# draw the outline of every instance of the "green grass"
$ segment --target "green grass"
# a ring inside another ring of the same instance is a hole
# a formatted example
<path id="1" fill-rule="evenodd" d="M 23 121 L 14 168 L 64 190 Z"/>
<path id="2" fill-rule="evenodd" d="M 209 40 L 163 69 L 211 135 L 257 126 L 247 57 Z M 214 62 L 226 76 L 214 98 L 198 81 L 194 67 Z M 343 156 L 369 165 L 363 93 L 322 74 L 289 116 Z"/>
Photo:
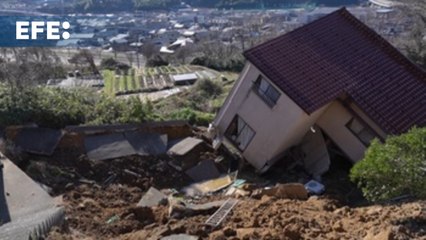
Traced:
<path id="1" fill-rule="evenodd" d="M 117 76 L 115 76 L 114 79 L 114 85 L 113 83 L 114 88 L 114 92 L 117 92 L 120 87 L 120 78 Z"/>
<path id="2" fill-rule="evenodd" d="M 118 88 L 120 92 L 123 92 L 127 90 L 127 83 L 126 78 L 128 77 L 124 76 L 120 76 L 119 81 L 119 88 Z"/>
<path id="3" fill-rule="evenodd" d="M 114 94 L 114 85 L 115 75 L 112 71 L 108 70 L 106 70 L 102 72 L 104 79 L 104 92 L 108 94 Z"/>
<path id="4" fill-rule="evenodd" d="M 128 90 L 136 90 L 135 82 L 134 79 L 134 75 L 129 75 L 131 76 L 127 76 L 127 84 Z"/>

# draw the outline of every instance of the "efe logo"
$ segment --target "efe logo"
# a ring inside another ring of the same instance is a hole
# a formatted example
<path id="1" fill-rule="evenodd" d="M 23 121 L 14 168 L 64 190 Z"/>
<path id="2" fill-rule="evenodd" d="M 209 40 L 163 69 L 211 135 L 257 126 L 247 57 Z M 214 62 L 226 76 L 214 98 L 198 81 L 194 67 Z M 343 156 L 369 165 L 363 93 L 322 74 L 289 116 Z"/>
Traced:
<path id="1" fill-rule="evenodd" d="M 47 33 L 47 40 L 60 40 L 61 38 L 66 40 L 70 38 L 70 33 L 66 31 L 62 32 L 62 37 L 60 33 L 61 28 L 67 31 L 70 27 L 70 23 L 66 21 L 62 23 L 58 21 L 16 21 L 16 40 L 37 40 L 39 34 Z M 31 28 L 31 34 L 29 33 Z"/>

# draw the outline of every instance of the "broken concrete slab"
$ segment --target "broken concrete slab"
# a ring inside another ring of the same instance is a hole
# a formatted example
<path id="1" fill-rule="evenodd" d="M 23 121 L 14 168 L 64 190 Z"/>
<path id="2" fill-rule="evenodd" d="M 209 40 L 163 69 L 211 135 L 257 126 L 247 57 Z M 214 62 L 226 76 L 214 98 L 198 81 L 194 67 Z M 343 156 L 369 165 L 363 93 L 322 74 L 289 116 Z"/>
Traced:
<path id="1" fill-rule="evenodd" d="M 195 148 L 200 145 L 204 142 L 200 139 L 195 138 L 191 137 L 187 137 L 189 138 L 186 138 L 181 141 L 173 146 L 169 151 L 170 154 L 172 155 L 183 156 L 187 154 Z"/>
<path id="2" fill-rule="evenodd" d="M 122 132 L 136 130 L 141 127 L 141 124 L 110 124 L 106 125 L 88 126 L 66 126 L 65 129 L 66 131 L 78 133 L 83 133 L 89 135 L 101 134 L 117 132 Z"/>
<path id="3" fill-rule="evenodd" d="M 168 196 L 164 194 L 155 188 L 154 187 L 150 187 L 150 188 L 141 199 L 138 203 L 137 206 L 140 207 L 152 207 L 167 203 Z"/>
<path id="4" fill-rule="evenodd" d="M 0 160 L 3 164 L 3 169 L 0 181 L 0 187 L 3 188 L 2 196 L 7 208 L 11 221 L 49 208 L 55 205 L 52 198 L 34 181 L 9 160 L 8 159 L 4 159 Z M 2 209 L 1 213 L 4 213 L 6 209 Z"/>
<path id="5" fill-rule="evenodd" d="M 198 236 L 194 236 L 185 234 L 174 234 L 176 235 L 165 236 L 167 237 L 162 237 L 161 240 L 198 240 L 199 238 Z"/>
<path id="6" fill-rule="evenodd" d="M 139 131 L 153 133 L 163 134 L 168 135 L 169 139 L 175 139 L 184 138 L 192 135 L 192 128 L 186 121 L 182 121 L 177 121 L 151 122 L 139 124 L 115 124 L 92 126 L 68 126 L 64 129 L 69 132 L 80 133 L 86 135 L 104 134 L 115 133 L 121 133 L 131 131 Z"/>
<path id="7" fill-rule="evenodd" d="M 112 134 L 106 134 L 100 135 L 86 136 L 85 141 L 85 146 L 88 158 L 92 160 L 105 160 L 134 155 L 138 154 L 122 133 L 114 133 Z"/>
<path id="8" fill-rule="evenodd" d="M 36 154 L 45 155 L 49 156 L 52 155 L 63 135 L 61 130 L 45 128 L 31 127 L 25 127 L 20 130 L 17 135 L 16 139 L 15 144 L 20 147 L 23 151 Z"/>
<path id="9" fill-rule="evenodd" d="M 168 154 L 172 156 L 175 160 L 169 163 L 174 167 L 179 170 L 183 170 L 184 171 L 196 165 L 199 161 L 201 153 L 205 151 L 207 147 L 203 140 L 191 137 L 187 137 L 174 145 L 168 150 Z"/>
<path id="10" fill-rule="evenodd" d="M 286 184 L 278 184 L 277 186 L 270 188 L 266 189 L 262 189 L 258 191 L 253 194 L 254 197 L 260 197 L 266 195 L 266 196 L 270 196 L 278 198 L 291 199 L 305 200 L 308 199 L 308 193 L 304 185 L 299 183 L 290 183 Z"/>
<path id="11" fill-rule="evenodd" d="M 3 165 L 4 169 L 0 171 L 0 222 L 4 223 L 0 227 L 0 233 L 1 239 L 29 239 L 30 234 L 35 233 L 35 238 L 47 233 L 52 226 L 61 224 L 64 218 L 64 209 L 56 206 L 54 199 L 47 194 L 42 188 L 8 159 L 1 159 L 0 161 Z"/>
<path id="12" fill-rule="evenodd" d="M 185 173 L 192 179 L 196 182 L 198 182 L 212 179 L 217 178 L 221 175 L 220 174 L 213 160 L 204 160 L 202 161 L 192 168 L 188 169 Z"/>
<path id="13" fill-rule="evenodd" d="M 167 145 L 168 139 L 167 135 L 163 135 L 155 133 L 145 133 L 137 131 L 132 132 L 126 132 L 125 137 L 138 154 L 142 156 L 157 155 L 165 154 L 167 150 Z"/>

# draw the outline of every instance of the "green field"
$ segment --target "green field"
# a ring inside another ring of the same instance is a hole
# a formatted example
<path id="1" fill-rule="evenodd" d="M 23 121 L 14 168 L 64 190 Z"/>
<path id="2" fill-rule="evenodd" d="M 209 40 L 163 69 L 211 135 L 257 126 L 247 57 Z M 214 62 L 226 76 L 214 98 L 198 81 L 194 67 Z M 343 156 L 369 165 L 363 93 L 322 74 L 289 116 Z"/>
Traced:
<path id="1" fill-rule="evenodd" d="M 103 92 L 113 95 L 119 95 L 143 92 L 150 92 L 170 88 L 174 86 L 173 82 L 170 75 L 181 74 L 197 72 L 199 76 L 203 78 L 207 76 L 202 70 L 206 70 L 197 66 L 160 66 L 162 67 L 148 68 L 132 69 L 125 75 L 116 74 L 116 72 L 111 70 L 104 70 L 103 75 L 105 87 Z"/>

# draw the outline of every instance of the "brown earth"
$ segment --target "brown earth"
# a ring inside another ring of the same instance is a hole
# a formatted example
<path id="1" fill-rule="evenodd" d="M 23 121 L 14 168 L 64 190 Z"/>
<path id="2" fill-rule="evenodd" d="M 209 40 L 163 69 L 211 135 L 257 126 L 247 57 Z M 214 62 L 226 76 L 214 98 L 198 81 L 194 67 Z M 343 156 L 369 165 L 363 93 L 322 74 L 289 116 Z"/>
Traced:
<path id="1" fill-rule="evenodd" d="M 56 230 L 51 233 L 49 239 L 155 239 L 172 234 L 185 233 L 197 236 L 203 239 L 380 239 L 426 239 L 426 217 L 424 212 L 425 202 L 414 202 L 383 206 L 377 205 L 365 207 L 351 208 L 341 205 L 335 200 L 324 197 L 311 197 L 307 201 L 283 199 L 276 199 L 265 195 L 261 199 L 241 198 L 238 204 L 219 228 L 213 229 L 206 227 L 204 223 L 210 215 L 198 215 L 185 217 L 181 219 L 172 219 L 168 217 L 168 206 L 162 206 L 150 208 L 134 207 L 140 198 L 142 191 L 138 188 L 114 184 L 104 189 L 85 185 L 80 186 L 64 195 L 64 202 L 68 219 L 68 230 Z M 117 221 L 110 223 L 106 222 L 114 216 L 119 216 Z M 204 202 L 211 198 L 207 197 Z"/>
<path id="2" fill-rule="evenodd" d="M 190 183 L 189 178 L 168 165 L 169 157 L 130 157 L 108 161 L 94 162 L 83 156 L 70 161 L 70 158 L 38 158 L 32 157 L 28 164 L 21 166 L 32 178 L 52 188 L 52 195 L 61 197 L 66 213 L 66 223 L 61 229 L 57 228 L 52 230 L 47 239 L 119 239 L 123 240 L 144 239 L 156 239 L 173 234 L 184 233 L 197 236 L 201 239 L 364 239 L 426 239 L 426 202 L 416 201 L 394 204 L 351 207 L 334 192 L 320 197 L 310 197 L 307 201 L 300 200 L 278 199 L 272 196 L 248 197 L 240 197 L 239 202 L 220 227 L 213 229 L 204 225 L 213 211 L 197 214 L 185 215 L 180 220 L 169 217 L 169 206 L 161 206 L 149 208 L 135 206 L 145 192 L 152 186 L 161 189 L 180 189 Z M 200 203 L 229 198 L 221 193 L 199 199 L 185 199 Z M 213 159 L 217 156 L 211 152 L 203 153 L 201 159 Z"/>
<path id="3" fill-rule="evenodd" d="M 63 189 L 63 203 L 66 209 L 67 225 L 62 229 L 55 229 L 47 239 L 119 239 L 123 240 L 144 239 L 158 239 L 167 235 L 183 233 L 198 236 L 202 239 L 360 239 L 426 239 L 426 203 L 418 201 L 384 205 L 376 205 L 360 207 L 350 207 L 335 198 L 325 196 L 319 197 L 314 196 L 305 201 L 301 200 L 278 199 L 270 196 L 250 197 L 239 198 L 239 202 L 234 209 L 219 228 L 213 230 L 203 224 L 212 213 L 185 216 L 181 219 L 169 218 L 169 206 L 161 206 L 150 208 L 136 207 L 137 203 L 151 185 L 160 189 L 171 188 L 179 189 L 189 183 L 187 178 L 158 159 L 133 157 L 94 164 L 87 168 L 91 171 L 98 170 L 98 175 L 93 175 L 94 183 L 76 184 Z M 138 177 L 119 174 L 114 182 L 102 188 L 103 179 L 123 168 L 133 171 L 142 176 Z M 192 201 L 205 202 L 229 198 L 219 194 Z"/>

